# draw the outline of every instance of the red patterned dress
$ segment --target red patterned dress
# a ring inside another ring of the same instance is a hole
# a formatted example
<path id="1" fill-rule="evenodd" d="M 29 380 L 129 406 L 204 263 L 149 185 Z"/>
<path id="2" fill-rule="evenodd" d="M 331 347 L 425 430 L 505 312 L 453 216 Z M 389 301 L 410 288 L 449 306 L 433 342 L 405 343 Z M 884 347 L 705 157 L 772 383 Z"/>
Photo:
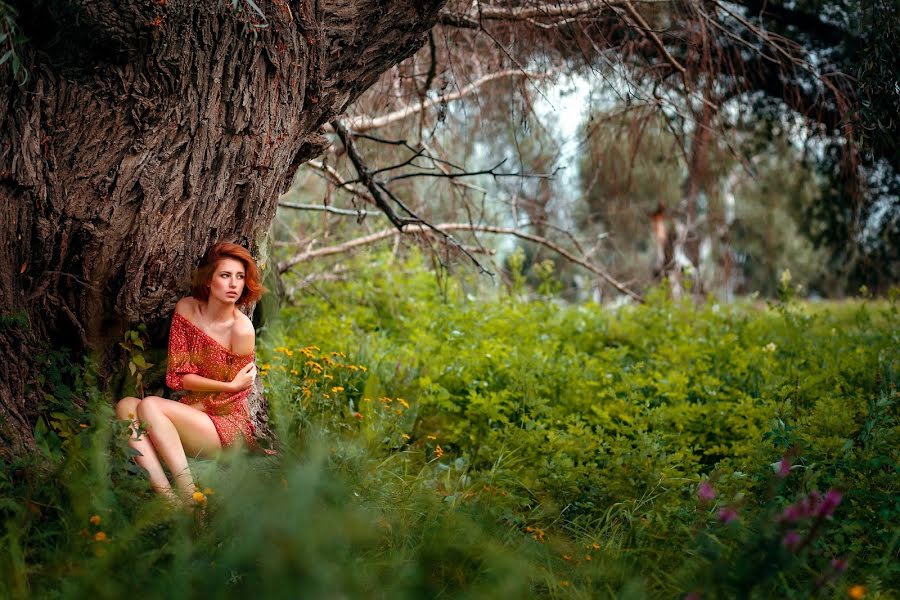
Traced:
<path id="1" fill-rule="evenodd" d="M 215 426 L 223 448 L 232 445 L 240 435 L 249 448 L 258 449 L 254 434 L 254 428 L 249 414 L 248 399 L 251 388 L 236 392 L 204 392 L 183 390 L 183 377 L 191 373 L 218 381 L 230 382 L 242 368 L 254 360 L 255 353 L 243 355 L 233 353 L 182 315 L 175 312 L 172 319 L 169 342 L 166 383 L 173 391 L 186 391 L 178 401 L 190 405 L 201 404 Z"/>

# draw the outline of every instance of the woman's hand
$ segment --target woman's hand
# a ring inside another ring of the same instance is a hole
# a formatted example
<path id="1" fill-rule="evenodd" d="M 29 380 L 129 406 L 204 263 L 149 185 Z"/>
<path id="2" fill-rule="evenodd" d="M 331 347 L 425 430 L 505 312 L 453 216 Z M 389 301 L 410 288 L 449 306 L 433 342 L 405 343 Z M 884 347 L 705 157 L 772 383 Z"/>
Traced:
<path id="1" fill-rule="evenodd" d="M 231 382 L 232 391 L 239 392 L 251 387 L 255 379 L 257 372 L 257 368 L 255 363 L 251 362 L 249 364 L 240 370 Z"/>

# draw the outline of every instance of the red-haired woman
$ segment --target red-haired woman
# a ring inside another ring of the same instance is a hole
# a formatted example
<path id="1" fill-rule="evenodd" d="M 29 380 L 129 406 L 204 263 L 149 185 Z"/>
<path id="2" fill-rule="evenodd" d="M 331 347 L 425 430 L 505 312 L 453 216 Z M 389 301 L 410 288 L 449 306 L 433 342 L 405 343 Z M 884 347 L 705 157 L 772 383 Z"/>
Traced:
<path id="1" fill-rule="evenodd" d="M 117 418 L 133 421 L 129 444 L 139 452 L 136 462 L 148 472 L 152 488 L 171 497 L 177 497 L 161 465 L 165 463 L 182 497 L 189 501 L 197 490 L 187 464 L 187 456 L 212 457 L 223 448 L 241 441 L 252 447 L 256 447 L 247 399 L 257 372 L 254 361 L 255 333 L 252 321 L 236 307 L 255 302 L 264 291 L 258 270 L 250 253 L 236 244 L 219 242 L 207 251 L 194 275 L 191 295 L 178 301 L 172 318 L 166 383 L 173 390 L 186 392 L 178 402 L 152 395 L 145 398 L 125 397 L 116 406 Z M 140 428 L 146 431 L 147 435 L 140 435 Z"/>

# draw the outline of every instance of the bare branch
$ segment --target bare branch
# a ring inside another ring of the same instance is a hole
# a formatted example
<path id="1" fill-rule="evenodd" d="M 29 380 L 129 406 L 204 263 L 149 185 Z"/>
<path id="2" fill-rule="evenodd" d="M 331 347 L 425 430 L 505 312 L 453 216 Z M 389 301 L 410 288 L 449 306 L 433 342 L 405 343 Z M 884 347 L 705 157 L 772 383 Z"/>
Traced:
<path id="1" fill-rule="evenodd" d="M 312 160 L 305 163 L 305 165 L 321 173 L 323 178 L 337 187 L 346 190 L 355 196 L 370 204 L 374 204 L 374 200 L 361 189 L 351 182 L 344 181 L 339 172 L 332 166 L 320 161 Z"/>
<path id="2" fill-rule="evenodd" d="M 326 212 L 333 214 L 345 216 L 353 216 L 359 218 L 363 218 L 371 216 L 376 217 L 386 216 L 381 212 L 372 212 L 360 209 L 344 209 L 322 205 L 297 204 L 281 201 L 277 206 L 298 210 Z"/>
<path id="3" fill-rule="evenodd" d="M 649 37 L 668 63 L 680 73 L 687 86 L 688 82 L 686 76 L 686 70 L 669 52 L 655 31 L 652 30 L 647 22 L 635 8 L 631 2 L 625 2 L 624 5 L 625 10 L 638 25 L 637 29 L 644 37 Z"/>
<path id="4" fill-rule="evenodd" d="M 334 246 L 312 250 L 306 250 L 283 262 L 278 265 L 279 272 L 283 274 L 302 262 L 342 253 L 401 234 L 422 234 L 436 231 L 446 233 L 453 231 L 467 231 L 509 235 L 539 244 L 551 250 L 570 262 L 578 265 L 597 275 L 622 293 L 627 295 L 638 302 L 643 302 L 643 298 L 638 294 L 611 276 L 607 270 L 600 266 L 578 257 L 550 240 L 518 229 L 466 223 L 444 223 L 435 225 L 415 224 L 408 224 L 399 229 L 387 229 Z"/>
<path id="5" fill-rule="evenodd" d="M 401 219 L 395 212 L 384 197 L 382 190 L 377 184 L 357 149 L 350 133 L 340 120 L 336 119 L 332 122 L 332 126 L 346 148 L 348 155 L 356 170 L 362 182 L 369 191 L 376 205 L 398 229 L 411 222 L 407 219 Z"/>
<path id="6" fill-rule="evenodd" d="M 504 78 L 511 77 L 543 78 L 548 77 L 551 73 L 531 73 L 518 69 L 508 69 L 486 75 L 461 88 L 454 92 L 425 100 L 408 106 L 396 111 L 378 117 L 362 116 L 351 117 L 346 120 L 346 125 L 355 133 L 365 132 L 382 127 L 426 110 L 436 105 L 461 99 L 472 94 L 489 82 Z"/>
<path id="7" fill-rule="evenodd" d="M 551 1 L 536 3 L 526 7 L 518 6 L 498 6 L 482 4 L 478 2 L 472 3 L 472 9 L 462 13 L 456 13 L 445 10 L 440 13 L 438 20 L 440 24 L 454 27 L 471 28 L 481 28 L 481 22 L 487 20 L 512 21 L 525 21 L 541 18 L 567 18 L 583 16 L 597 16 L 601 10 L 615 6 L 632 5 L 633 0 L 584 0 L 579 2 L 565 3 L 557 1 Z M 646 4 L 668 4 L 671 0 L 641 0 Z"/>

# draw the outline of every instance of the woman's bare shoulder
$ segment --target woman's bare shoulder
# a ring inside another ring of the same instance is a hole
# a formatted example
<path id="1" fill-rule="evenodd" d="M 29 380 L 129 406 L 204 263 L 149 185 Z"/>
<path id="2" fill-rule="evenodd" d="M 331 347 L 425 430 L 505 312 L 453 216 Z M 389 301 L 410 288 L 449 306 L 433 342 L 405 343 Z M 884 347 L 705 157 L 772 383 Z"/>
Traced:
<path id="1" fill-rule="evenodd" d="M 244 335 L 255 336 L 255 330 L 252 321 L 249 317 L 239 310 L 235 310 L 236 314 L 234 326 L 234 331 L 240 335 Z"/>
<path id="2" fill-rule="evenodd" d="M 232 343 L 234 351 L 239 354 L 252 354 L 255 350 L 255 330 L 249 317 L 248 317 L 238 310 L 236 310 L 235 322 L 233 326 Z"/>
<path id="3" fill-rule="evenodd" d="M 176 312 L 190 320 L 196 314 L 197 300 L 191 296 L 183 297 L 175 304 L 175 312 Z"/>

